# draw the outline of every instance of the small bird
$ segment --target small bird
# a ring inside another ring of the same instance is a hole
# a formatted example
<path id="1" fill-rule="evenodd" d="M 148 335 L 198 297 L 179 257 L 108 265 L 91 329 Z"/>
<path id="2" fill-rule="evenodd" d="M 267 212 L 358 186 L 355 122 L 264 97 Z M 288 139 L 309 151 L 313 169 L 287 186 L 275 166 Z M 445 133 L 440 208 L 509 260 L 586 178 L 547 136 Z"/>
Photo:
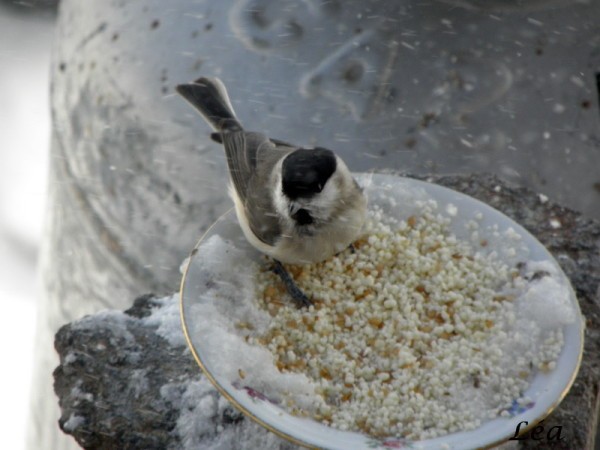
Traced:
<path id="1" fill-rule="evenodd" d="M 312 303 L 296 285 L 281 263 L 302 264 L 320 262 L 346 249 L 359 237 L 366 217 L 367 200 L 362 190 L 343 161 L 330 150 L 321 147 L 303 148 L 269 137 L 262 133 L 245 131 L 235 114 L 224 85 L 220 79 L 203 77 L 195 81 L 177 86 L 176 91 L 198 110 L 215 131 L 210 138 L 224 146 L 231 181 L 229 192 L 234 202 L 237 219 L 246 238 L 259 251 L 272 257 L 275 261 L 274 271 L 279 275 L 294 300 L 302 307 Z"/>

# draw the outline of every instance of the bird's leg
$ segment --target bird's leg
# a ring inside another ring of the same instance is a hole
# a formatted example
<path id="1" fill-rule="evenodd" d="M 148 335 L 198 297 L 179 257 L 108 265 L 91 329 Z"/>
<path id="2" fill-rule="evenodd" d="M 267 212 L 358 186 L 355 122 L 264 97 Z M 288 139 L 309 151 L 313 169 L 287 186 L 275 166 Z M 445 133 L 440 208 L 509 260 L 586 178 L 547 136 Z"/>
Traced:
<path id="1" fill-rule="evenodd" d="M 334 256 L 338 256 L 342 253 L 347 249 L 348 250 L 349 250 L 351 254 L 355 254 L 356 253 L 356 249 L 352 242 L 345 250 L 343 250 L 335 254 L 337 255 Z"/>
<path id="2" fill-rule="evenodd" d="M 290 295 L 298 307 L 308 307 L 312 305 L 312 302 L 297 285 L 287 270 L 283 266 L 281 262 L 275 259 L 271 270 L 276 274 L 277 274 L 284 284 L 287 291 Z"/>

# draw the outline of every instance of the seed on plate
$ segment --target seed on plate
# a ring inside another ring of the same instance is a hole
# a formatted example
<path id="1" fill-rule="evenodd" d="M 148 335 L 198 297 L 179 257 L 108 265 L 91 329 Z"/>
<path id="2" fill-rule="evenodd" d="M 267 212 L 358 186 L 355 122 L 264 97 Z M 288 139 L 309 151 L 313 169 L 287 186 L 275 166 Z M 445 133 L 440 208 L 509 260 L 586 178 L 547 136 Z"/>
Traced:
<path id="1" fill-rule="evenodd" d="M 299 415 L 308 415 L 337 429 L 359 431 L 374 436 L 402 436 L 409 439 L 432 438 L 455 431 L 473 429 L 489 418 L 505 415 L 506 410 L 527 388 L 532 366 L 546 371 L 553 370 L 563 343 L 562 331 L 558 328 L 508 363 L 510 348 L 505 347 L 511 337 L 506 332 L 518 318 L 519 297 L 529 284 L 521 275 L 525 269 L 510 268 L 500 260 L 477 222 L 469 224 L 474 241 L 461 241 L 449 231 L 449 220 L 434 212 L 436 205 L 424 201 L 420 214 L 414 214 L 403 221 L 389 218 L 376 208 L 370 210 L 365 233 L 352 247 L 325 262 L 301 266 L 286 266 L 302 290 L 312 293 L 314 305 L 306 309 L 298 309 L 279 291 L 276 276 L 268 270 L 258 271 L 259 303 L 273 316 L 265 334 L 249 339 L 273 353 L 276 367 L 281 371 L 302 373 L 320 387 L 314 395 L 314 410 L 303 410 L 297 401 L 289 411 Z M 519 241 L 510 231 L 507 235 L 511 241 Z"/>

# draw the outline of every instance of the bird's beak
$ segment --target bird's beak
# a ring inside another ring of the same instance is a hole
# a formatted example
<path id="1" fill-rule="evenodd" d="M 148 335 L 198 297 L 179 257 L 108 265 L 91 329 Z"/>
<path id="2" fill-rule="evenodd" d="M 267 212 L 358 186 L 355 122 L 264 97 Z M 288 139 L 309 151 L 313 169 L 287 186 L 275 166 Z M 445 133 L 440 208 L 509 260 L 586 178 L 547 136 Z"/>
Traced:
<path id="1" fill-rule="evenodd" d="M 289 213 L 292 218 L 301 208 L 301 207 L 298 203 L 294 202 L 290 202 L 289 205 Z"/>

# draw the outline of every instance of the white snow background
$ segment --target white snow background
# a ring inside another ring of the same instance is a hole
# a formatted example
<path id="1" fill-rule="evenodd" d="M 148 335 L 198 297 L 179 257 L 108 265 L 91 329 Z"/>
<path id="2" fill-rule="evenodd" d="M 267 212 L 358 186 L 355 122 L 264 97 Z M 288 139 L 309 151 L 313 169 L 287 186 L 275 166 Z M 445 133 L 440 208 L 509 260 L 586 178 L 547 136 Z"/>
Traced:
<path id="1" fill-rule="evenodd" d="M 43 229 L 50 133 L 50 118 L 48 101 L 50 49 L 55 21 L 50 17 L 28 12 L 25 7 L 7 7 L 5 2 L 0 2 L 0 303 L 0 352 L 3 362 L 0 391 L 3 406 L 0 415 L 2 434 L 2 448 L 18 450 L 25 448 L 30 386 L 33 363 L 33 345 L 36 317 L 36 299 L 39 293 L 39 285 L 36 271 L 38 251 Z"/>

